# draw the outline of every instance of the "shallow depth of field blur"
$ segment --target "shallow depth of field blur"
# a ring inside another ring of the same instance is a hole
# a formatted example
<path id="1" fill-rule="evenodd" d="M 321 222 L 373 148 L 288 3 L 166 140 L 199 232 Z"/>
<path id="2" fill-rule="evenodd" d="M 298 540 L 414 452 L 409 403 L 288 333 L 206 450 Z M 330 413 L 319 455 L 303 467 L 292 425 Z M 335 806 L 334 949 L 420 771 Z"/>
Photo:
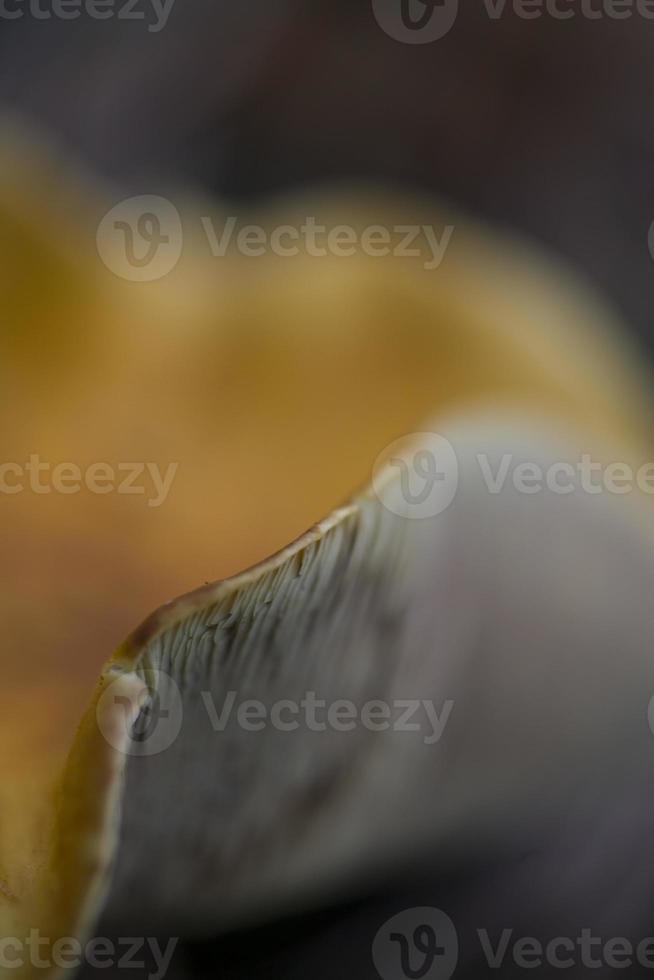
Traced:
<path id="1" fill-rule="evenodd" d="M 168 195 L 176 188 L 184 199 L 229 201 L 234 213 L 254 214 L 270 196 L 322 186 L 412 195 L 411 200 L 439 200 L 502 231 L 516 231 L 545 246 L 590 283 L 623 320 L 625 333 L 645 365 L 654 356 L 654 127 L 650 105 L 654 79 L 654 21 L 633 4 L 629 16 L 612 16 L 610 2 L 561 0 L 554 11 L 574 11 L 574 16 L 527 16 L 508 1 L 502 9 L 482 0 L 461 0 L 453 24 L 444 36 L 423 45 L 392 37 L 382 28 L 373 0 L 172 0 L 164 21 L 157 22 L 159 5 L 141 0 L 136 16 L 93 18 L 83 12 L 71 19 L 39 16 L 38 0 L 0 0 L 0 112 L 8 132 L 20 131 L 57 148 L 74 169 L 63 176 L 72 189 L 100 185 L 117 200 L 144 195 Z M 181 946 L 169 977 L 337 977 L 366 978 L 369 922 L 383 919 L 384 908 L 450 903 L 465 918 L 469 895 L 480 908 L 501 900 L 510 911 L 519 868 L 469 869 L 462 864 L 460 872 L 444 882 L 402 881 L 395 904 L 386 894 L 279 929 Z M 115 636 L 115 621 L 95 614 L 94 626 L 106 657 L 140 617 L 175 593 L 237 570 L 225 559 L 224 567 L 197 567 L 192 547 L 169 579 L 162 570 L 171 558 L 162 540 L 160 577 L 145 583 L 139 571 L 108 565 L 98 577 L 98 609 L 109 592 L 115 602 L 121 589 L 131 590 L 133 604 Z M 5 537 L 17 577 L 32 578 L 36 591 L 46 591 L 52 568 L 41 561 L 42 582 L 18 535 Z M 259 512 L 245 564 L 259 560 L 284 541 L 262 538 L 265 515 Z M 246 383 L 247 363 L 236 357 L 217 382 L 235 390 Z M 82 523 L 65 543 L 73 561 L 87 561 Z M 49 700 L 60 672 L 56 662 L 48 664 L 41 698 Z M 90 686 L 99 665 L 88 660 L 80 671 L 80 689 Z M 29 302 L 50 304 L 50 296 L 38 275 Z M 155 390 L 157 366 L 142 353 L 144 375 Z M 56 623 L 31 623 L 44 646 Z M 131 423 L 128 405 L 115 414 L 122 437 Z M 261 432 L 263 455 L 275 452 L 274 433 Z M 51 202 L 63 214 L 75 204 L 68 198 Z M 62 718 L 62 730 L 68 739 L 76 719 Z M 0 692 L 1 710 L 21 712 Z M 258 463 L 249 456 L 242 472 L 256 474 Z M 56 242 L 60 227 L 46 227 L 43 235 Z M 536 903 L 536 929 L 548 911 Z M 199 533 L 190 514 L 185 534 Z M 118 341 L 108 356 L 121 360 Z M 215 261 L 215 282 L 220 286 L 221 267 Z M 25 664 L 9 665 L 18 677 Z"/>

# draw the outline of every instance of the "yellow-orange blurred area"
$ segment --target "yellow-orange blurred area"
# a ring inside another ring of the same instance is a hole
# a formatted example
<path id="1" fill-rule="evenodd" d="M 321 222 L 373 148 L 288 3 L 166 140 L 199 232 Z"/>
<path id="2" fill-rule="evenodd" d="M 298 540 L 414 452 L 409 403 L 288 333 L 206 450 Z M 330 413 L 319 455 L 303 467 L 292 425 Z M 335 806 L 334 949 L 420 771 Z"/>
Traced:
<path id="1" fill-rule="evenodd" d="M 418 260 L 365 257 L 211 257 L 196 214 L 181 208 L 186 226 L 192 226 L 179 267 L 158 282 L 127 283 L 104 266 L 96 252 L 95 229 L 108 203 L 62 190 L 56 173 L 6 173 L 0 196 L 0 260 L 4 277 L 0 350 L 2 448 L 0 462 L 24 466 L 33 454 L 50 467 L 70 463 L 84 474 L 101 462 L 120 474 L 128 463 L 176 469 L 166 499 L 150 507 L 157 494 L 144 471 L 136 482 L 146 492 L 35 492 L 26 473 L 21 493 L 0 492 L 2 665 L 0 696 L 0 766 L 23 771 L 66 749 L 103 661 L 151 609 L 178 594 L 239 571 L 289 543 L 370 479 L 372 463 L 387 444 L 444 412 L 478 405 L 543 409 L 608 438 L 638 428 L 613 376 L 611 352 L 588 341 L 575 297 L 543 287 L 527 255 L 507 259 L 502 249 L 458 225 L 442 267 L 427 272 Z M 317 211 L 360 223 L 408 220 L 406 207 L 373 197 L 364 204 L 342 197 L 279 206 L 286 223 Z M 4 479 L 14 487 L 20 478 L 14 468 Z"/>

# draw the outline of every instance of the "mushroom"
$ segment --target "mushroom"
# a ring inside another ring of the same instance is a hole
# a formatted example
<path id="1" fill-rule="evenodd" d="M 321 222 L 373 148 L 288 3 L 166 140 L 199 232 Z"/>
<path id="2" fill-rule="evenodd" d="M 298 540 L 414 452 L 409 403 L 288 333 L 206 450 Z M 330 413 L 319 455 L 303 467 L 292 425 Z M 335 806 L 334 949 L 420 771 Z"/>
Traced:
<path id="1" fill-rule="evenodd" d="M 164 276 L 149 280 L 112 253 L 126 218 L 114 191 L 85 176 L 54 150 L 11 132 L 0 160 L 0 257 L 6 281 L 0 339 L 3 386 L 3 689 L 0 698 L 0 926 L 6 958 L 19 958 L 33 929 L 46 939 L 52 975 L 68 966 L 53 950 L 58 939 L 86 943 L 102 912 L 115 922 L 198 935 L 320 901 L 428 850 L 439 857 L 540 832 L 558 818 L 582 783 L 579 806 L 593 807 L 607 783 L 647 758 L 647 691 L 654 691 L 648 644 L 653 521 L 647 493 L 527 492 L 509 479 L 494 493 L 483 474 L 499 474 L 505 457 L 546 470 L 589 453 L 603 465 L 620 460 L 637 470 L 651 453 L 647 386 L 620 330 L 599 301 L 535 247 L 485 230 L 434 201 L 404 199 L 385 191 L 314 191 L 240 218 L 241 225 L 300 228 L 309 215 L 328 229 L 347 226 L 360 244 L 366 229 L 407 227 L 454 228 L 438 268 L 425 268 L 425 256 L 273 254 L 211 253 L 205 227 L 223 227 L 231 210 L 187 193 L 169 199 L 151 232 L 179 253 Z M 134 622 L 168 595 L 181 595 L 160 607 L 121 644 Z M 142 482 L 159 473 L 158 491 Z M 22 977 L 36 969 L 26 956 Z"/>

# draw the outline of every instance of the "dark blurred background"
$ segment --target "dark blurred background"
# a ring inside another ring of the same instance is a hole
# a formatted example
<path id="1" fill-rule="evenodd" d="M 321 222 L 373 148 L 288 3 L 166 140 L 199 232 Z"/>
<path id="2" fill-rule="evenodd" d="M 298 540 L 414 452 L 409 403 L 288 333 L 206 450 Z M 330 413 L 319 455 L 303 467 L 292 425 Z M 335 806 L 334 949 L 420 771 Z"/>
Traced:
<path id="1" fill-rule="evenodd" d="M 462 2 L 454 28 L 436 43 L 403 44 L 385 34 L 374 17 L 371 0 L 177 0 L 162 31 L 148 31 L 157 22 L 147 0 L 139 1 L 145 20 L 70 20 L 0 19 L 0 89 L 5 107 L 24 113 L 65 140 L 91 167 L 137 193 L 154 192 L 175 178 L 191 179 L 224 196 L 249 198 L 317 180 L 364 177 L 431 190 L 496 223 L 524 230 L 567 256 L 617 303 L 649 348 L 653 343 L 650 319 L 654 282 L 647 232 L 654 217 L 654 135 L 650 102 L 654 85 L 654 22 L 633 11 L 623 19 L 582 17 L 581 0 L 560 0 L 559 8 L 577 11 L 572 19 L 522 18 L 508 1 L 500 18 L 491 20 L 481 0 Z"/>
<path id="2" fill-rule="evenodd" d="M 155 193 L 174 182 L 191 181 L 219 195 L 249 199 L 312 182 L 357 177 L 438 193 L 478 217 L 525 232 L 556 250 L 598 286 L 627 319 L 645 353 L 653 352 L 654 265 L 648 247 L 648 230 L 654 218 L 654 136 L 651 107 L 654 84 L 654 21 L 635 15 L 625 18 L 522 19 L 508 6 L 499 21 L 490 20 L 481 2 L 466 1 L 451 32 L 437 42 L 421 45 L 397 42 L 379 27 L 370 0 L 177 0 L 165 28 L 154 34 L 143 21 L 0 19 L 0 89 L 5 110 L 23 115 L 63 141 L 94 171 L 119 183 L 127 193 Z M 491 923 L 498 914 L 521 935 L 551 935 L 603 921 L 609 930 L 633 928 L 639 936 L 654 933 L 654 897 L 648 884 L 643 893 L 635 870 L 650 854 L 630 853 L 627 864 L 595 866 L 603 844 L 578 838 L 538 855 L 518 855 L 500 868 L 465 868 L 445 880 L 422 873 L 322 914 L 214 942 L 181 944 L 169 977 L 362 980 L 377 976 L 370 957 L 371 939 L 387 917 L 409 906 L 438 905 L 456 919 L 462 938 L 469 922 Z M 631 825 L 638 808 L 625 802 L 625 827 L 611 828 L 607 839 L 651 840 L 652 830 Z M 486 967 L 471 954 L 463 956 L 457 976 L 484 976 Z M 618 919 L 609 915 L 619 882 Z"/>

